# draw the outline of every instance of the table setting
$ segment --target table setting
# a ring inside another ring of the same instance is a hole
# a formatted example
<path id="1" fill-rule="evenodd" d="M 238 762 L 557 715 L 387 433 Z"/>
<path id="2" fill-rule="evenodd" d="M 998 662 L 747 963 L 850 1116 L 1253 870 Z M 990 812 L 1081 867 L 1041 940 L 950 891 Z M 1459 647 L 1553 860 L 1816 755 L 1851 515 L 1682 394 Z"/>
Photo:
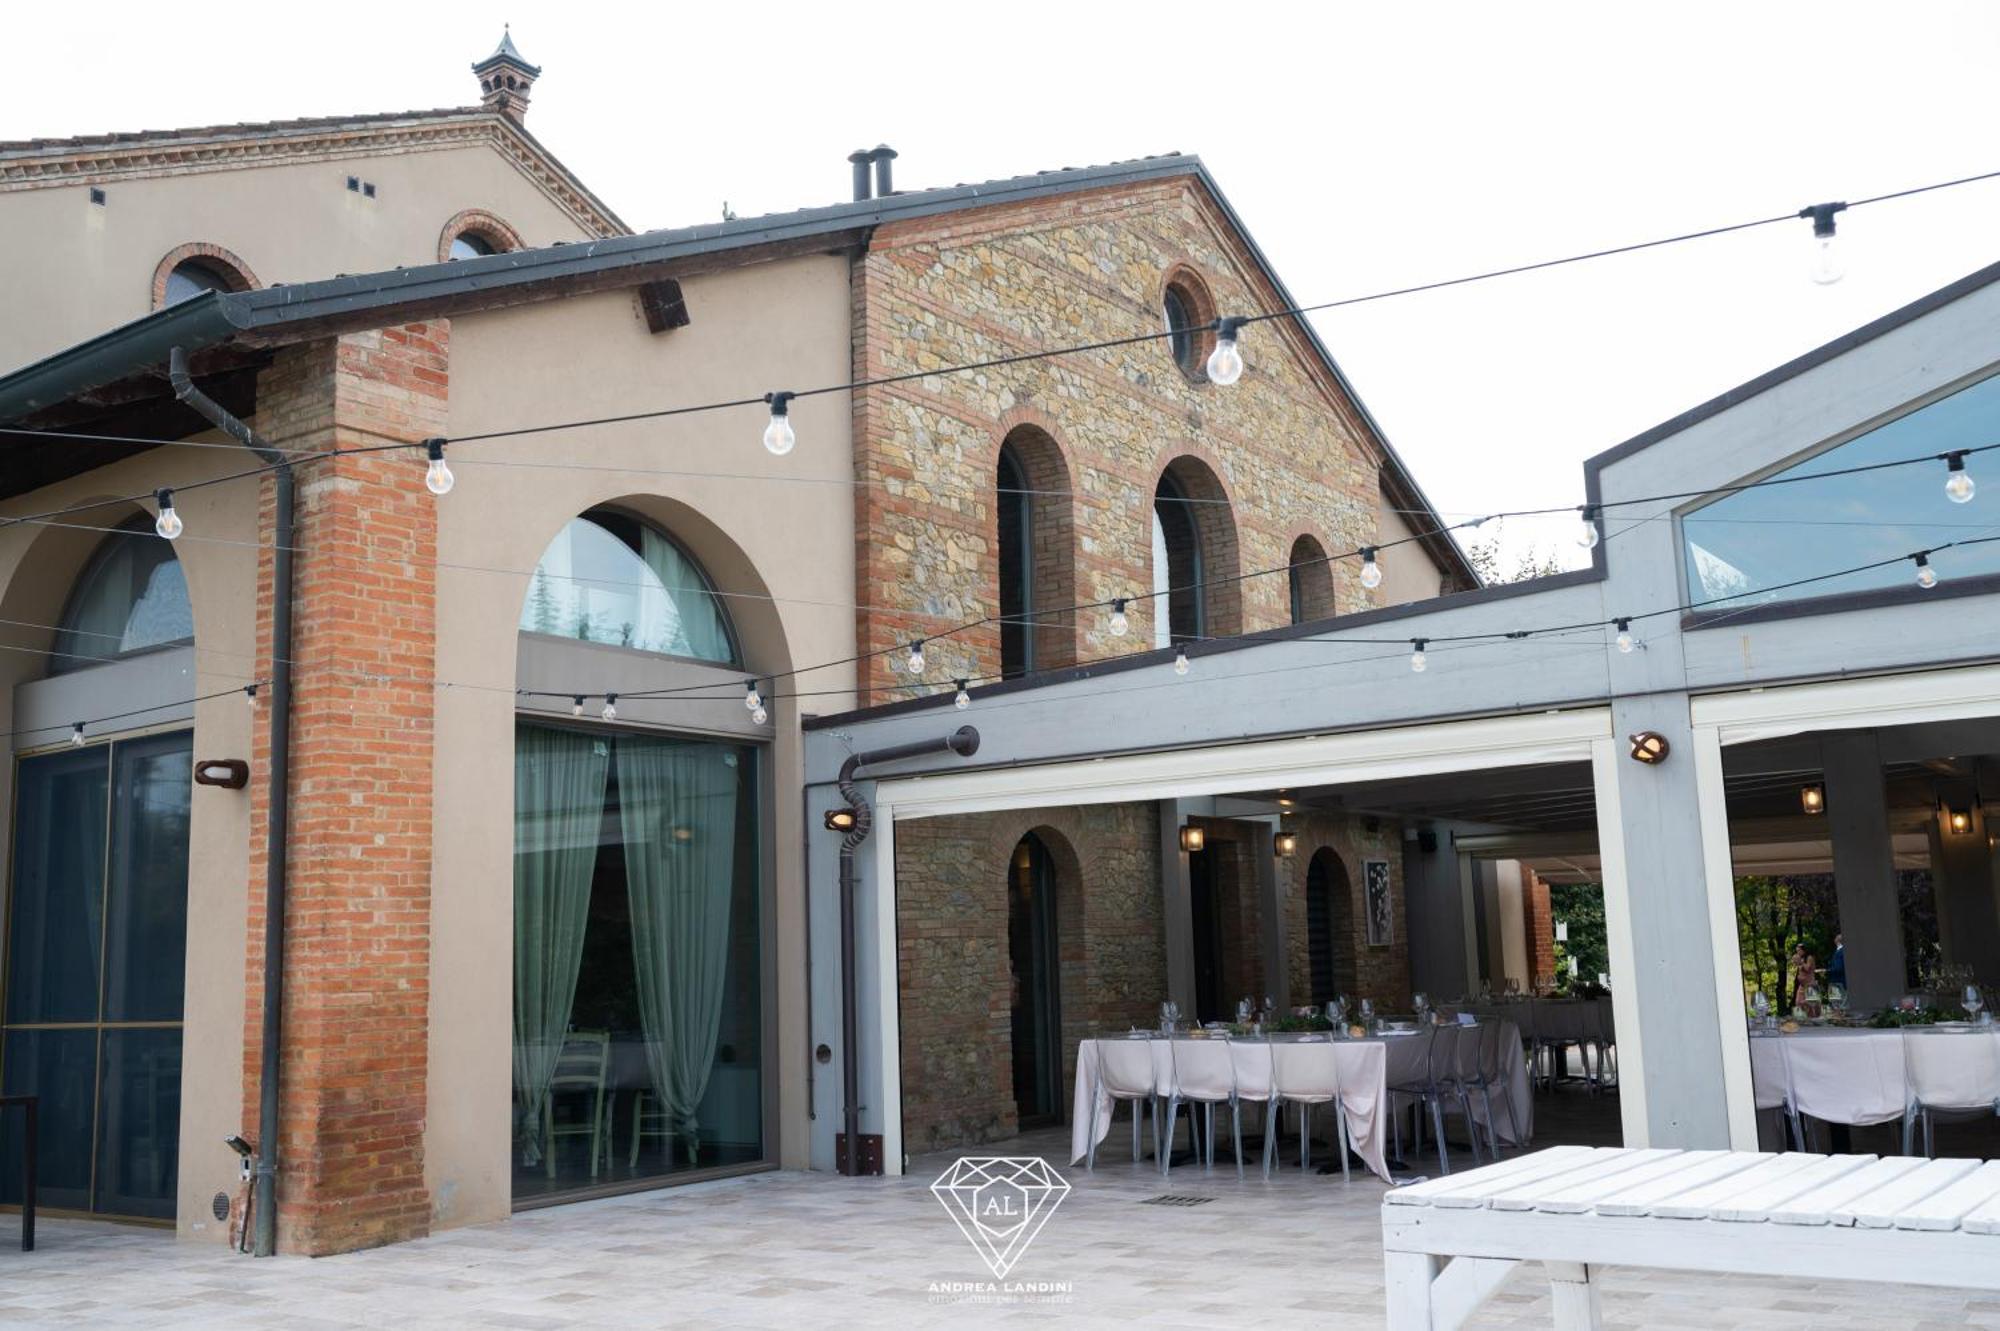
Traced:
<path id="1" fill-rule="evenodd" d="M 1389 1087 L 1422 1081 L 1426 1074 L 1427 1028 L 1448 1022 L 1475 1027 L 1479 1020 L 1467 1013 L 1455 1018 L 1435 1010 L 1418 994 L 1414 1015 L 1382 1015 L 1368 998 L 1351 1005 L 1345 997 L 1330 1001 L 1324 1009 L 1298 1008 L 1279 1013 L 1268 998 L 1261 1009 L 1247 999 L 1238 1004 L 1236 1021 L 1181 1026 L 1178 1004 L 1163 1002 L 1159 1028 L 1093 1036 L 1079 1041 L 1076 1060 L 1072 1128 L 1072 1163 L 1084 1161 L 1094 1141 L 1102 1142 L 1110 1131 L 1114 1100 L 1098 1085 L 1099 1046 L 1114 1041 L 1146 1041 L 1152 1056 L 1156 1086 L 1163 1097 L 1174 1081 L 1173 1040 L 1261 1040 L 1305 1044 L 1322 1050 L 1333 1062 L 1354 1154 L 1384 1182 L 1391 1180 L 1391 1164 L 1386 1151 Z M 1510 1135 L 1505 1114 L 1498 1114 L 1502 1139 L 1521 1146 L 1531 1137 L 1532 1109 L 1525 1058 L 1515 1058 L 1507 1091 L 1519 1127 Z M 1519 1030 L 1507 1022 L 1500 1036 L 1502 1049 L 1521 1049 Z M 1484 1107 L 1474 1109 L 1484 1125 Z"/>

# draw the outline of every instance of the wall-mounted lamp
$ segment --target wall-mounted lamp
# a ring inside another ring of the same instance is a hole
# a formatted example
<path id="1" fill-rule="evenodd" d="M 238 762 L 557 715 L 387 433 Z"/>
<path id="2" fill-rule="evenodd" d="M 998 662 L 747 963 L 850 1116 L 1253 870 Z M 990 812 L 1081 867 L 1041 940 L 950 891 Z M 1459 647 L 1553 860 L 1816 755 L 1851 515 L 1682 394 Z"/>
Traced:
<path id="1" fill-rule="evenodd" d="M 1289 832 L 1279 832 L 1274 837 L 1274 853 L 1279 858 L 1292 858 L 1296 852 L 1298 840 L 1297 834 Z"/>
<path id="2" fill-rule="evenodd" d="M 823 817 L 824 827 L 830 831 L 844 833 L 853 830 L 856 824 L 856 811 L 851 808 L 836 808 L 827 811 Z"/>
<path id="3" fill-rule="evenodd" d="M 1657 732 L 1643 731 L 1629 735 L 1630 757 L 1643 764 L 1654 765 L 1662 763 L 1671 749 L 1666 738 Z"/>
<path id="4" fill-rule="evenodd" d="M 1967 835 L 1973 830 L 1973 817 L 1970 809 L 1957 809 L 1941 806 L 1940 811 L 1941 825 L 1946 832 L 1952 835 Z"/>
<path id="5" fill-rule="evenodd" d="M 1179 842 L 1182 850 L 1190 853 L 1202 851 L 1205 847 L 1205 830 L 1197 825 L 1183 825 L 1179 830 Z"/>
<path id="6" fill-rule="evenodd" d="M 1800 792 L 1801 809 L 1805 815 L 1819 815 L 1825 812 L 1825 795 L 1823 786 L 1816 784 L 1808 784 L 1801 787 Z"/>
<path id="7" fill-rule="evenodd" d="M 1277 798 L 1276 802 L 1280 808 L 1289 810 L 1295 807 L 1296 803 L 1295 799 L 1281 791 Z"/>
<path id="8" fill-rule="evenodd" d="M 224 760 L 200 760 L 195 763 L 194 780 L 196 784 L 232 789 L 242 789 L 247 785 L 249 774 L 248 762 L 240 759 Z"/>

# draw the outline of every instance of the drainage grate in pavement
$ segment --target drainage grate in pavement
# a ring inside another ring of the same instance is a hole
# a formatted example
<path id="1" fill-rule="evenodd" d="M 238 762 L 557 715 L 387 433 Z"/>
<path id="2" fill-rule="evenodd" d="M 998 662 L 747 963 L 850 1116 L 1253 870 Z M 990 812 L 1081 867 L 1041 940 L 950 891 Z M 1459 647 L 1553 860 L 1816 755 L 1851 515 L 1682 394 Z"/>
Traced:
<path id="1" fill-rule="evenodd" d="M 1161 1194 L 1141 1200 L 1139 1204 L 1186 1207 L 1196 1206 L 1208 1203 L 1215 1199 L 1211 1196 L 1205 1196 L 1185 1194 Z"/>

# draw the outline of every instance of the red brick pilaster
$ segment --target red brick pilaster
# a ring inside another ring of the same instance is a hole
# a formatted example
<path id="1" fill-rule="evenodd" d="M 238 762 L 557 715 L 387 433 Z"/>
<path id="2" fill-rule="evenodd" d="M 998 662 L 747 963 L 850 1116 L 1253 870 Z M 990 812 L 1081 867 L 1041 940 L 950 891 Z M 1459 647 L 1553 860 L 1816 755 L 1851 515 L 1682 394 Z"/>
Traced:
<path id="1" fill-rule="evenodd" d="M 427 1233 L 431 1212 L 424 1181 L 431 871 L 436 500 L 424 489 L 422 452 L 397 450 L 299 463 L 292 768 L 281 1098 L 279 1241 L 281 1250 L 322 1255 L 406 1239 Z M 360 333 L 284 350 L 259 378 L 256 426 L 276 446 L 293 449 L 357 448 L 445 432 L 449 324 L 437 322 Z M 260 780 L 253 824 L 244 1087 L 246 1123 L 254 1124 L 258 1097 L 267 783 Z M 262 524 L 265 542 L 258 614 L 264 673 L 270 660 L 272 485 L 266 481 Z M 268 737 L 260 729 L 255 759 L 260 778 L 269 775 Z"/>

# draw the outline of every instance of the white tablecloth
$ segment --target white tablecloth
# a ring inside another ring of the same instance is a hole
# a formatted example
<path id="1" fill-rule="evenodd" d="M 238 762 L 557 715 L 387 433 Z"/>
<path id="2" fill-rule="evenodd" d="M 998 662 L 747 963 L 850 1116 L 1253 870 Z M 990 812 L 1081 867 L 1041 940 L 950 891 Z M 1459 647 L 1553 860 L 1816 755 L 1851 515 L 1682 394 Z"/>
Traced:
<path id="1" fill-rule="evenodd" d="M 1370 1039 L 1307 1042 L 1336 1060 L 1336 1072 L 1355 1152 L 1379 1178 L 1390 1180 L 1385 1153 L 1387 1085 L 1420 1082 L 1424 1079 L 1426 1040 L 1414 1034 Z M 1078 1044 L 1072 1119 L 1072 1164 L 1086 1158 L 1093 1139 L 1101 1143 L 1109 1133 L 1113 1110 L 1112 1099 L 1099 1088 L 1097 1040 L 1085 1039 Z M 1509 1117 L 1495 1106 L 1496 1129 L 1513 1145 L 1524 1145 L 1532 1136 L 1532 1105 L 1527 1064 L 1519 1054 L 1521 1043 L 1518 1029 L 1505 1022 L 1500 1045 L 1512 1057 L 1509 1097 L 1520 1130 L 1508 1133 Z M 1172 1058 L 1168 1041 L 1154 1038 L 1149 1041 L 1158 1086 L 1172 1085 Z M 1476 1095 L 1473 1099 L 1473 1113 L 1484 1123 L 1484 1106 Z"/>
<path id="2" fill-rule="evenodd" d="M 1867 1125 L 1901 1119 L 1909 1094 L 1903 1043 L 1905 1039 L 1988 1040 L 1999 1038 L 1990 1030 L 1962 1033 L 1818 1027 L 1806 1027 L 1793 1034 L 1753 1031 L 1750 1044 L 1755 1102 L 1759 1108 L 1774 1108 L 1791 1101 L 1799 1112 L 1832 1123 Z M 1993 1092 L 1968 1083 L 1961 1087 L 1942 1087 L 1939 1102 L 1971 1102 Z"/>
<path id="3" fill-rule="evenodd" d="M 1343 1040 L 1310 1042 L 1311 1048 L 1333 1058 L 1355 1152 L 1379 1178 L 1390 1181 L 1384 1150 L 1387 1081 L 1384 1040 Z M 1092 1139 L 1102 1142 L 1109 1133 L 1113 1109 L 1111 1097 L 1101 1091 L 1098 1067 L 1097 1040 L 1087 1039 L 1079 1042 L 1072 1119 L 1072 1164 L 1087 1157 Z M 1149 1040 L 1158 1085 L 1171 1086 L 1173 1076 L 1170 1043 L 1162 1038 Z"/>

